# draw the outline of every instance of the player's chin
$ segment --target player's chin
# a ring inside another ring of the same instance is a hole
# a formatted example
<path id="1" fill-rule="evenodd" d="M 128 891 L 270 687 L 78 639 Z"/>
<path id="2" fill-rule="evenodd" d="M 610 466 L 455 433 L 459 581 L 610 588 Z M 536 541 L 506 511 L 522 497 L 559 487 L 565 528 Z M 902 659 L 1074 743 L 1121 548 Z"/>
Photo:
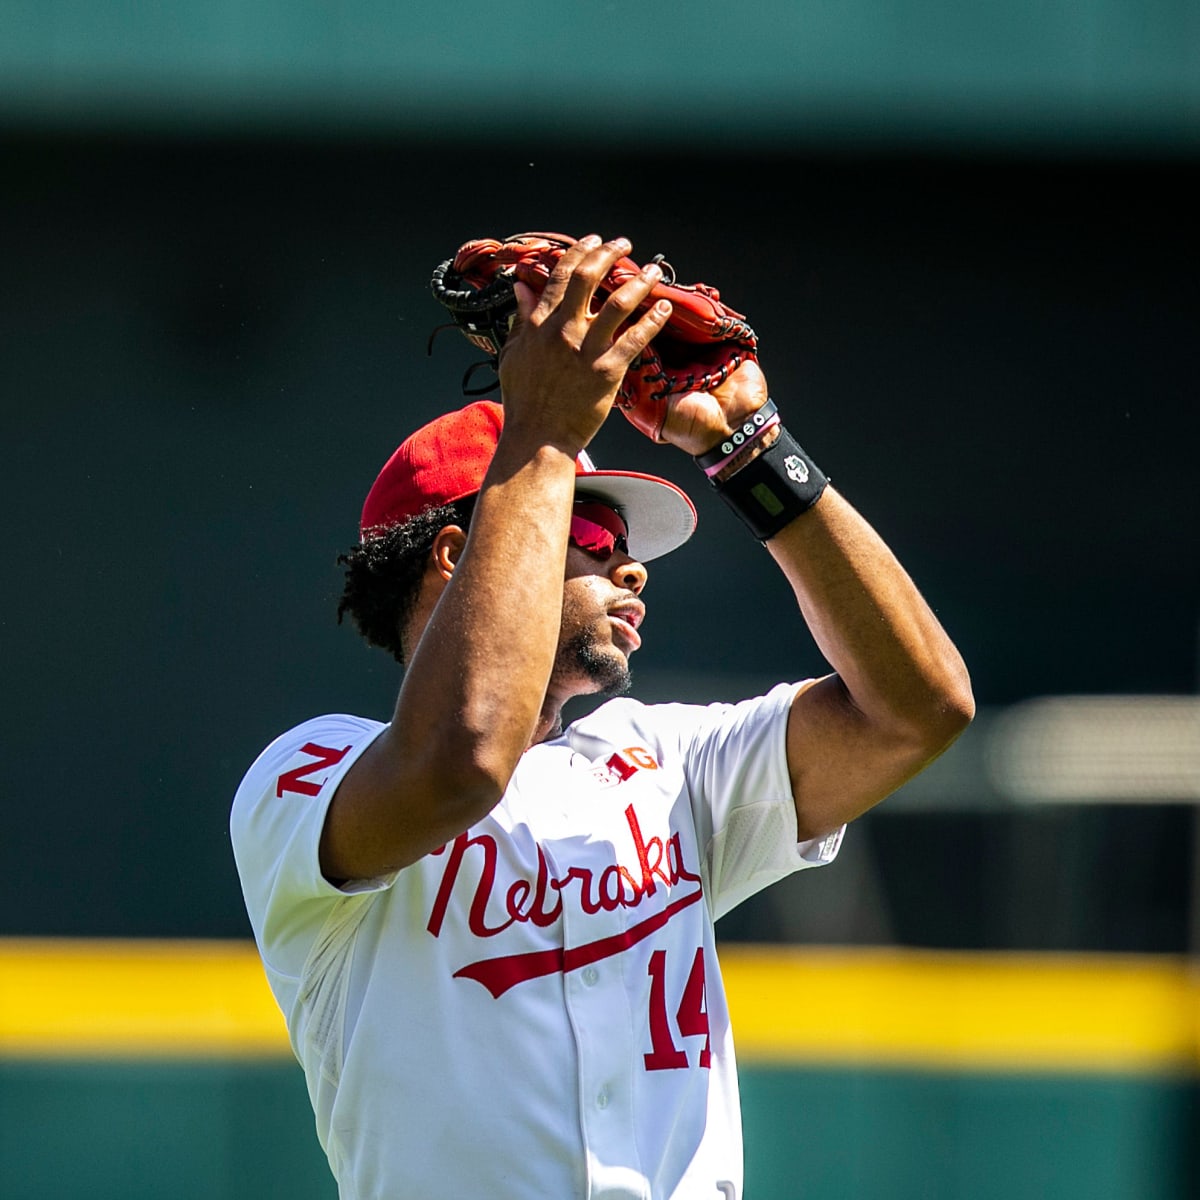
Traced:
<path id="1" fill-rule="evenodd" d="M 605 697 L 612 697 L 625 694 L 632 688 L 632 673 L 627 662 L 623 658 L 619 664 L 615 664 L 613 668 L 602 677 L 592 679 L 596 686 L 593 693 Z"/>
<path id="2" fill-rule="evenodd" d="M 616 696 L 628 692 L 632 683 L 632 675 L 628 658 L 619 648 L 611 645 L 587 661 L 587 678 L 592 685 L 592 693 L 604 696 Z"/>
<path id="3" fill-rule="evenodd" d="M 580 687 L 588 693 L 609 696 L 623 694 L 629 690 L 632 680 L 627 654 L 611 641 L 598 636 L 589 629 L 579 632 L 560 649 L 558 668 L 576 678 Z"/>

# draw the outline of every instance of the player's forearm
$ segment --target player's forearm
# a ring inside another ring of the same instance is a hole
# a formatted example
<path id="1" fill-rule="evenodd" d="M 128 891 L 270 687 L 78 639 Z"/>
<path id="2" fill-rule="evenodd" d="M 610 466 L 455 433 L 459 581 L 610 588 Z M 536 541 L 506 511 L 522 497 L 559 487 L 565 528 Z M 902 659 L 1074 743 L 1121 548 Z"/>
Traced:
<path id="1" fill-rule="evenodd" d="M 967 669 L 955 646 L 902 566 L 874 529 L 830 486 L 812 510 L 795 519 L 766 546 L 791 583 L 806 623 L 823 655 L 840 678 L 854 707 L 882 734 L 913 743 L 914 754 L 939 752 L 968 724 L 975 710 Z"/>
<path id="2" fill-rule="evenodd" d="M 535 737 L 553 663 L 561 619 L 563 575 L 574 475 L 574 459 L 560 450 L 505 447 L 503 440 L 472 517 L 470 536 L 410 658 L 392 723 L 344 779 L 328 820 L 322 846 L 322 867 L 330 878 L 369 878 L 404 866 L 445 843 L 487 815 L 500 798 L 521 755 Z"/>
<path id="3" fill-rule="evenodd" d="M 508 467 L 498 452 L 496 467 L 477 502 L 468 543 L 415 651 L 397 706 L 407 726 L 425 731 L 416 738 L 425 744 L 446 745 L 446 753 L 469 752 L 470 760 L 503 788 L 517 760 L 534 737 L 555 655 L 562 610 L 562 582 L 574 479 L 574 460 L 559 452 L 543 447 L 529 461 Z"/>
<path id="4" fill-rule="evenodd" d="M 534 736 L 555 655 L 561 616 L 563 568 L 574 480 L 574 460 L 562 451 L 543 446 L 530 450 L 502 442 L 477 502 L 467 543 L 415 649 L 398 699 L 396 727 L 405 731 L 407 756 L 429 759 L 437 772 L 443 763 L 479 774 L 501 793 L 515 764 Z"/>

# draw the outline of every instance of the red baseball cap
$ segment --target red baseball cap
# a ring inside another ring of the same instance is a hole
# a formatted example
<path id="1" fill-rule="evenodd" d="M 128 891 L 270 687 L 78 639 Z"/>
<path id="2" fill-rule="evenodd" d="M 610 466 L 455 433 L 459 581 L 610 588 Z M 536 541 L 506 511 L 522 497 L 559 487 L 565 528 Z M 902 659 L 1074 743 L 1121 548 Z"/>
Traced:
<path id="1" fill-rule="evenodd" d="M 438 417 L 404 440 L 385 464 L 368 493 L 361 515 L 360 534 L 364 541 L 432 506 L 448 504 L 479 492 L 496 448 L 503 422 L 503 408 L 498 402 L 482 400 Z M 604 501 L 620 511 L 627 525 L 630 556 L 644 562 L 662 556 L 685 542 L 693 533 L 698 519 L 694 505 L 682 490 L 665 479 L 635 472 L 597 470 L 585 451 L 576 459 L 577 495 Z"/>

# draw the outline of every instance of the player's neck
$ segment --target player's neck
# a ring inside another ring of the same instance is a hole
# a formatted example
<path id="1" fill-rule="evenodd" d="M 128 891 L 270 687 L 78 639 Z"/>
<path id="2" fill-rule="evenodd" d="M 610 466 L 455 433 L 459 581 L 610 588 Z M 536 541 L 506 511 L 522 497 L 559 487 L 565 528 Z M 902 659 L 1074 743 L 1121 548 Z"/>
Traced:
<path id="1" fill-rule="evenodd" d="M 536 727 L 528 748 L 559 736 L 563 731 L 562 714 L 562 705 L 547 698 L 547 702 L 540 713 Z"/>

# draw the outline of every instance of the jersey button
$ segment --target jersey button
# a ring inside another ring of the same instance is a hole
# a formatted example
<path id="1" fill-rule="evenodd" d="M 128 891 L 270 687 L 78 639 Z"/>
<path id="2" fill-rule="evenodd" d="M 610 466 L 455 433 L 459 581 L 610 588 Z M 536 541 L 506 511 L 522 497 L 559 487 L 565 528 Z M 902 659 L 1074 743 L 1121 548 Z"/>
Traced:
<path id="1" fill-rule="evenodd" d="M 598 981 L 598 972 L 596 968 L 592 966 L 588 966 L 582 973 L 583 982 L 588 986 L 592 986 Z"/>
<path id="2" fill-rule="evenodd" d="M 601 1088 L 596 1098 L 596 1104 L 598 1108 L 605 1109 L 608 1105 L 610 1097 L 609 1089 L 606 1086 Z"/>

